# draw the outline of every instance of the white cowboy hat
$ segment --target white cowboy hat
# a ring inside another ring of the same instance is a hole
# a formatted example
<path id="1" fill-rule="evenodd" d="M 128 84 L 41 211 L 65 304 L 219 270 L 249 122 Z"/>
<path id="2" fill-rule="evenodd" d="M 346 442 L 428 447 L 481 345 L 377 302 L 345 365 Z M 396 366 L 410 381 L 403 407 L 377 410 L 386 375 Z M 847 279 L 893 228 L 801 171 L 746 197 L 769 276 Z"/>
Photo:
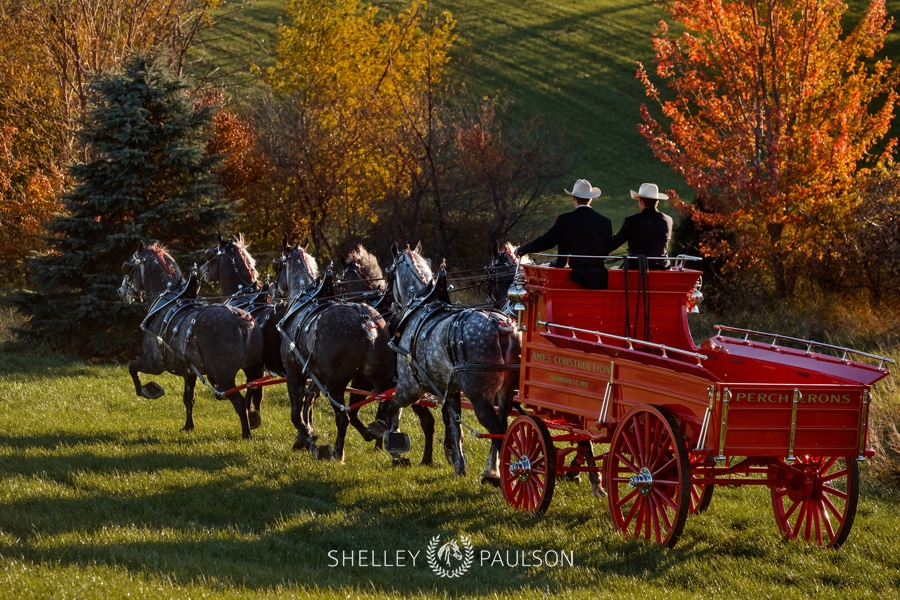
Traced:
<path id="1" fill-rule="evenodd" d="M 575 183 L 571 191 L 565 190 L 566 194 L 577 197 L 589 199 L 599 197 L 601 194 L 601 190 L 596 187 L 592 187 L 589 181 L 584 179 L 578 179 Z"/>
<path id="2" fill-rule="evenodd" d="M 668 195 L 659 193 L 658 187 L 656 184 L 648 183 L 642 183 L 638 192 L 632 191 L 630 192 L 632 199 L 637 199 L 641 198 L 659 200 L 668 200 Z"/>

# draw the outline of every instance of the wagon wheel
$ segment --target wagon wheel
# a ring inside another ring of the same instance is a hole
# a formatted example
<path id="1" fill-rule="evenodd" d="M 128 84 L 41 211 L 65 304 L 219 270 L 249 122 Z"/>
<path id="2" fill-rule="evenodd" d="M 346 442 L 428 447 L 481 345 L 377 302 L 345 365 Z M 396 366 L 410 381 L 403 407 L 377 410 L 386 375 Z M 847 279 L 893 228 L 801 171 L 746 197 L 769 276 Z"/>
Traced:
<path id="1" fill-rule="evenodd" d="M 608 495 L 610 510 L 615 528 L 624 535 L 643 538 L 671 548 L 681 535 L 690 507 L 690 472 L 689 461 L 682 434 L 674 420 L 668 413 L 652 405 L 643 405 L 632 408 L 618 425 L 611 441 L 608 462 Z"/>
<path id="2" fill-rule="evenodd" d="M 800 539 L 830 548 L 839 548 L 849 535 L 856 513 L 859 489 L 859 465 L 853 458 L 835 457 L 806 457 L 798 457 L 792 466 L 770 465 L 770 474 L 775 483 L 771 485 L 772 500 L 776 521 L 785 536 L 790 539 Z"/>
<path id="3" fill-rule="evenodd" d="M 708 508 L 712 498 L 714 487 L 713 485 L 697 483 L 692 482 L 690 488 L 690 504 L 689 513 L 693 515 L 699 514 L 705 512 Z M 692 467 L 692 471 L 696 470 L 695 462 L 703 462 L 702 458 L 691 459 L 690 463 Z"/>
<path id="4" fill-rule="evenodd" d="M 523 511 L 535 514 L 544 512 L 551 502 L 555 486 L 556 472 L 556 452 L 549 430 L 541 420 L 530 415 L 517 417 L 509 427 L 504 437 L 500 454 L 501 486 L 504 497 L 509 504 Z"/>

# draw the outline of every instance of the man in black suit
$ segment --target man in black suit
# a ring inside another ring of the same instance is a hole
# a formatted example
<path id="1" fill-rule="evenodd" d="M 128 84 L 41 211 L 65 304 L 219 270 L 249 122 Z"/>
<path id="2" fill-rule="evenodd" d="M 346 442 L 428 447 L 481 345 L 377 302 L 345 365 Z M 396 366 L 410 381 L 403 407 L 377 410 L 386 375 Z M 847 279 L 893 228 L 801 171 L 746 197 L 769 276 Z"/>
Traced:
<path id="1" fill-rule="evenodd" d="M 626 217 L 620 229 L 611 239 L 610 250 L 615 250 L 624 243 L 628 242 L 628 256 L 667 257 L 668 245 L 672 235 L 673 219 L 657 209 L 658 201 L 668 199 L 668 195 L 660 193 L 656 184 L 644 183 L 640 187 L 638 192 L 631 190 L 631 197 L 639 201 L 641 209 L 639 213 Z M 649 260 L 648 269 L 662 270 L 669 268 L 669 260 Z M 632 268 L 638 268 L 638 261 L 631 260 L 628 266 Z"/>
<path id="2" fill-rule="evenodd" d="M 564 191 L 572 197 L 574 210 L 558 216 L 552 227 L 543 235 L 517 248 L 516 253 L 519 257 L 529 253 L 545 251 L 555 246 L 559 255 L 554 262 L 554 267 L 572 266 L 571 280 L 589 289 L 607 289 L 607 273 L 603 259 L 592 259 L 586 257 L 595 256 L 606 257 L 611 249 L 612 228 L 610 219 L 594 210 L 590 205 L 592 199 L 601 196 L 601 189 L 591 186 L 590 182 L 584 179 L 578 179 L 571 190 Z"/>

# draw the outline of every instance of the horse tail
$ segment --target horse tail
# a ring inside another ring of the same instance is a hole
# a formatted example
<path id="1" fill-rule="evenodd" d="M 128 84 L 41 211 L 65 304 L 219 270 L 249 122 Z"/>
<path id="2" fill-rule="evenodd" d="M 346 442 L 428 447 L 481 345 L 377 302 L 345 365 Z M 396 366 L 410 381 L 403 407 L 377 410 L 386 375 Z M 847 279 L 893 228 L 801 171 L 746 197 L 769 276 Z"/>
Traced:
<path id="1" fill-rule="evenodd" d="M 363 322 L 362 327 L 365 332 L 368 342 L 374 343 L 377 338 L 378 334 L 378 328 L 375 322 L 371 319 L 367 319 Z"/>
<path id="2" fill-rule="evenodd" d="M 521 347 L 521 336 L 516 326 L 516 323 L 504 315 L 498 317 L 498 339 L 505 364 L 511 365 L 520 363 Z"/>
<path id="3" fill-rule="evenodd" d="M 256 325 L 256 321 L 252 315 L 248 311 L 229 305 L 224 305 L 237 319 L 238 324 L 241 329 L 248 330 L 254 328 Z"/>

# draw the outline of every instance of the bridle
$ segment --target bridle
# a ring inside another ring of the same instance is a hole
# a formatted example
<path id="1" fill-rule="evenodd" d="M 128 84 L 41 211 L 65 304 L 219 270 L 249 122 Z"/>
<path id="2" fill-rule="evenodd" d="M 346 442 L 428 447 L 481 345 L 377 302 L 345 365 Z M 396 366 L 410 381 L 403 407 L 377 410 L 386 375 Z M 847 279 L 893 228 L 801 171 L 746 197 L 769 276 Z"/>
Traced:
<path id="1" fill-rule="evenodd" d="M 364 282 L 370 291 L 377 291 L 374 281 L 364 267 L 355 259 L 351 259 L 345 266 L 344 271 L 341 278 L 341 282 L 346 284 L 346 277 L 347 273 L 355 273 L 358 280 Z"/>
<path id="2" fill-rule="evenodd" d="M 208 261 L 201 266 L 200 271 L 202 278 L 209 283 L 213 283 L 217 282 L 210 275 L 213 269 L 216 268 L 216 275 L 215 279 L 221 281 L 221 276 L 218 270 L 220 268 L 219 261 L 224 256 L 230 259 L 232 268 L 236 276 L 238 284 L 238 289 L 236 293 L 241 293 L 247 290 L 255 290 L 259 288 L 258 280 L 255 272 L 241 255 L 239 248 L 230 240 L 206 251 Z M 240 256 L 241 262 L 244 266 L 249 274 L 250 279 L 248 282 L 238 265 L 238 261 L 236 255 Z"/>
<path id="3" fill-rule="evenodd" d="M 146 292 L 144 284 L 146 279 L 145 266 L 147 259 L 142 258 L 139 252 L 135 252 L 133 256 L 123 264 L 123 269 L 127 269 L 118 292 L 120 298 L 124 303 L 145 302 Z M 166 289 L 170 288 L 179 276 L 176 270 L 166 263 L 165 257 L 157 250 L 150 248 L 143 251 L 153 253 L 160 267 L 171 280 L 167 282 Z M 139 270 L 141 284 L 139 288 L 135 283 L 135 272 Z"/>
<path id="4" fill-rule="evenodd" d="M 140 270 L 141 281 L 143 282 L 144 278 L 144 272 L 143 261 L 136 252 L 130 259 L 123 264 L 123 268 L 129 268 L 124 276 L 120 287 L 118 293 L 122 301 L 127 303 L 136 302 L 143 302 L 145 294 L 143 287 L 138 288 L 134 283 L 134 275 L 136 270 Z"/>
<path id="5" fill-rule="evenodd" d="M 399 307 L 405 307 L 402 297 L 402 292 L 400 284 L 398 266 L 404 266 L 414 278 L 421 282 L 424 287 L 428 284 L 427 277 L 418 267 L 413 257 L 414 251 L 408 248 L 402 252 L 397 254 L 392 265 L 386 269 L 386 274 L 395 276 L 394 285 L 391 286 L 394 303 Z M 416 290 L 411 284 L 408 289 L 411 298 L 415 296 Z"/>
<path id="6" fill-rule="evenodd" d="M 289 287 L 282 292 L 282 277 L 286 277 L 285 273 L 287 272 L 291 262 L 296 262 L 301 266 L 308 282 L 299 293 L 297 297 L 304 295 L 312 288 L 316 286 L 316 278 L 313 276 L 308 264 L 304 258 L 306 253 L 303 249 L 298 247 L 287 250 L 279 257 L 274 258 L 275 272 L 271 287 L 273 299 L 279 300 L 287 298 L 290 293 Z M 290 281 L 288 281 L 284 286 L 290 286 Z"/>

